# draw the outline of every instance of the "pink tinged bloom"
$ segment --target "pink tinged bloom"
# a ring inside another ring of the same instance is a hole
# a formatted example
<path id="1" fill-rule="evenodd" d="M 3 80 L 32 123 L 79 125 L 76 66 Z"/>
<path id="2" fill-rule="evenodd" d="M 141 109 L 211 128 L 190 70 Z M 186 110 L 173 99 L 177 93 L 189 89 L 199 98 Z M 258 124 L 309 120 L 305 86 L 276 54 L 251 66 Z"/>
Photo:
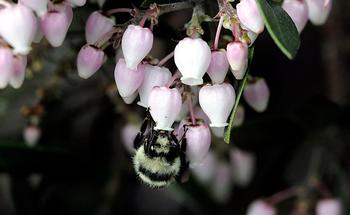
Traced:
<path id="1" fill-rule="evenodd" d="M 224 203 L 228 201 L 230 197 L 232 186 L 231 172 L 230 167 L 228 164 L 223 162 L 219 162 L 216 167 L 215 174 L 212 184 L 211 188 L 211 192 L 213 196 L 217 202 Z"/>
<path id="2" fill-rule="evenodd" d="M 245 43 L 237 42 L 232 42 L 227 45 L 227 58 L 230 65 L 231 70 L 234 76 L 237 80 L 241 80 L 244 76 L 248 65 L 248 47 Z"/>
<path id="3" fill-rule="evenodd" d="M 211 79 L 213 83 L 215 83 L 219 84 L 223 82 L 226 76 L 227 72 L 229 68 L 229 64 L 226 55 L 226 51 L 224 50 L 222 51 L 213 51 L 211 54 L 211 59 L 210 64 L 208 68 L 207 72 Z"/>
<path id="4" fill-rule="evenodd" d="M 20 54 L 27 55 L 31 49 L 31 43 L 33 42 L 37 29 L 37 21 L 35 16 L 32 10 L 25 6 L 21 4 L 14 4 L 16 5 L 11 5 L 4 8 L 0 10 L 0 18 L 1 22 L 0 27 L 0 34 L 14 49 L 14 54 Z"/>
<path id="5" fill-rule="evenodd" d="M 122 97 L 123 101 L 127 104 L 129 104 L 133 103 L 136 98 L 137 98 L 138 94 L 137 90 L 136 92 L 135 92 L 131 95 L 126 97 Z"/>
<path id="6" fill-rule="evenodd" d="M 61 46 L 65 38 L 73 18 L 73 12 L 72 7 L 68 4 L 63 2 L 63 3 L 58 4 L 54 4 L 50 3 L 49 5 L 49 9 L 48 13 L 41 18 L 41 29 L 44 35 L 49 42 L 53 47 L 57 47 Z"/>
<path id="7" fill-rule="evenodd" d="M 244 121 L 245 115 L 245 110 L 243 106 L 242 105 L 238 105 L 235 117 L 233 123 L 233 125 L 234 127 L 238 127 L 242 125 Z"/>
<path id="8" fill-rule="evenodd" d="M 130 69 L 136 69 L 137 65 L 145 58 L 150 51 L 152 47 L 153 43 L 153 34 L 150 29 L 141 27 L 142 26 L 134 25 L 129 25 L 125 32 L 124 33 L 122 39 L 122 48 L 126 63 L 127 67 Z"/>
<path id="9" fill-rule="evenodd" d="M 341 215 L 342 213 L 342 207 L 341 203 L 339 199 L 324 199 L 319 201 L 318 200 L 316 207 L 316 215 Z"/>
<path id="10" fill-rule="evenodd" d="M 257 200 L 253 202 L 248 206 L 247 215 L 275 215 L 277 214 L 276 209 L 272 206 L 268 204 L 262 200 Z"/>
<path id="11" fill-rule="evenodd" d="M 242 0 L 236 5 L 237 13 L 239 19 L 242 24 L 252 31 L 257 34 L 261 33 L 264 29 L 264 22 L 257 5 L 256 0 Z"/>
<path id="12" fill-rule="evenodd" d="M 102 36 L 106 35 L 106 33 L 112 30 L 115 24 L 114 20 L 103 15 L 100 12 L 96 11 L 92 13 L 91 13 L 87 20 L 85 28 L 85 32 L 86 40 L 88 44 L 93 44 L 97 42 Z"/>
<path id="13" fill-rule="evenodd" d="M 80 50 L 77 57 L 77 67 L 78 73 L 80 77 L 86 79 L 88 78 L 98 71 L 103 64 L 105 54 L 102 50 L 98 48 L 91 45 L 84 45 Z"/>
<path id="14" fill-rule="evenodd" d="M 2 89 L 6 87 L 9 81 L 10 76 L 13 72 L 15 67 L 13 63 L 13 55 L 10 49 L 9 48 L 1 47 L 0 48 L 0 89 Z"/>
<path id="15" fill-rule="evenodd" d="M 47 13 L 48 1 L 49 0 L 19 0 L 18 2 L 26 6 L 31 9 L 40 17 L 46 14 Z"/>
<path id="16" fill-rule="evenodd" d="M 212 151 L 209 151 L 207 155 L 200 164 L 196 166 L 191 169 L 193 174 L 201 183 L 205 184 L 209 184 L 213 179 L 215 175 L 215 171 L 217 166 L 217 160 L 215 156 Z"/>
<path id="17" fill-rule="evenodd" d="M 282 7 L 288 14 L 291 18 L 295 24 L 299 33 L 303 30 L 308 20 L 308 10 L 306 2 L 303 0 L 285 0 L 283 3 Z"/>
<path id="18" fill-rule="evenodd" d="M 144 72 L 145 76 L 143 81 L 141 85 L 138 90 L 140 98 L 140 100 L 137 104 L 143 107 L 148 107 L 148 104 L 149 96 L 154 86 L 165 86 L 166 84 L 172 76 L 171 72 L 165 67 L 161 67 L 149 65 L 150 64 L 146 64 L 144 65 L 139 65 L 144 68 Z"/>
<path id="19" fill-rule="evenodd" d="M 73 6 L 80 6 L 78 7 L 83 6 L 85 5 L 87 0 L 68 0 L 68 3 L 69 1 L 72 5 Z"/>
<path id="20" fill-rule="evenodd" d="M 141 85 L 144 78 L 144 71 L 142 66 L 137 67 L 137 69 L 128 69 L 126 63 L 124 59 L 119 59 L 118 63 L 116 65 L 115 70 L 114 72 L 116 85 L 119 93 L 121 97 L 129 97 L 133 95 Z"/>
<path id="21" fill-rule="evenodd" d="M 170 131 L 174 129 L 171 127 L 180 111 L 181 107 L 182 100 L 181 95 L 175 87 L 171 89 L 167 87 L 154 87 L 150 93 L 148 102 L 150 110 L 150 113 L 156 124 L 154 129 L 159 130 L 166 130 Z"/>
<path id="22" fill-rule="evenodd" d="M 264 78 L 260 78 L 251 83 L 248 83 L 245 88 L 243 94 L 245 100 L 248 104 L 251 107 L 257 112 L 264 112 L 267 108 L 270 95 L 270 92 L 266 82 Z"/>
<path id="23" fill-rule="evenodd" d="M 233 177 L 233 182 L 242 187 L 248 185 L 251 181 L 254 173 L 255 165 L 255 158 L 251 153 L 243 151 L 239 149 L 235 148 L 235 149 L 230 150 L 230 161 Z"/>
<path id="24" fill-rule="evenodd" d="M 181 80 L 184 84 L 192 86 L 199 85 L 203 84 L 203 80 L 202 78 L 208 69 L 210 63 L 211 57 L 211 52 L 209 47 L 207 43 L 203 40 L 199 38 L 194 39 L 187 37 L 180 41 L 177 45 L 174 52 L 174 57 L 175 63 L 182 75 Z"/>
<path id="25" fill-rule="evenodd" d="M 228 125 L 227 120 L 230 113 L 233 107 L 235 100 L 235 93 L 234 89 L 231 84 L 226 83 L 221 84 L 207 85 L 202 87 L 199 93 L 199 103 L 203 110 L 209 118 L 211 122 L 210 127 L 224 127 Z"/>
<path id="26" fill-rule="evenodd" d="M 305 0 L 308 7 L 309 14 L 309 18 L 312 24 L 317 25 L 321 25 L 325 23 L 329 15 L 330 11 L 332 7 L 332 0 Z"/>
<path id="27" fill-rule="evenodd" d="M 43 34 L 41 27 L 40 28 L 41 23 L 40 19 L 41 18 L 37 19 L 37 25 L 38 27 L 34 37 L 33 43 L 40 43 L 44 35 Z"/>
<path id="28" fill-rule="evenodd" d="M 133 153 L 134 151 L 134 149 L 133 142 L 140 129 L 140 125 L 130 124 L 128 124 L 122 128 L 121 133 L 121 138 L 122 142 L 126 149 L 129 153 Z"/>
<path id="29" fill-rule="evenodd" d="M 18 56 L 14 56 L 13 61 L 14 68 L 12 73 L 10 75 L 9 79 L 9 83 L 12 87 L 17 89 L 17 88 L 21 87 L 25 77 L 25 73 L 27 64 L 27 56 L 19 55 Z"/>
<path id="30" fill-rule="evenodd" d="M 23 137 L 26 144 L 31 147 L 34 147 L 37 143 L 41 135 L 41 130 L 37 126 L 31 125 L 33 126 L 27 126 L 23 131 Z"/>

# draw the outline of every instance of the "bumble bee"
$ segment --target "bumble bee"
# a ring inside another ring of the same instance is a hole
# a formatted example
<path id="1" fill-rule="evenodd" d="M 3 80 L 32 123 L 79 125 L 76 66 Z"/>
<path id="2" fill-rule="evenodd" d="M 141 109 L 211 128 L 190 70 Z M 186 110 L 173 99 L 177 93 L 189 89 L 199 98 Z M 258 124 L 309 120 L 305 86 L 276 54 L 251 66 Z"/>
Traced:
<path id="1" fill-rule="evenodd" d="M 146 184 L 154 188 L 159 188 L 167 186 L 174 181 L 180 181 L 183 174 L 188 168 L 188 163 L 185 156 L 186 146 L 186 139 L 184 138 L 185 133 L 179 141 L 172 131 L 158 130 L 154 130 L 155 123 L 148 110 L 147 111 L 147 115 L 141 126 L 141 128 L 134 141 L 134 146 L 136 150 L 133 160 L 134 168 L 139 178 Z"/>

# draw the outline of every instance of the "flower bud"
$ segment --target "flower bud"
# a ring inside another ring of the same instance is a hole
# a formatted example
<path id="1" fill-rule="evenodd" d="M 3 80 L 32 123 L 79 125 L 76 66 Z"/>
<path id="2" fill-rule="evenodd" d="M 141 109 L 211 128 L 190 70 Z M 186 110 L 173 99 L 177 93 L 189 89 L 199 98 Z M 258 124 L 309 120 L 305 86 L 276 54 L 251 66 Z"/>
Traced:
<path id="1" fill-rule="evenodd" d="M 13 56 L 13 55 L 10 49 L 9 48 L 1 47 L 0 48 L 0 89 L 2 89 L 6 87 L 8 83 L 10 76 L 13 72 L 14 71 Z"/>
<path id="2" fill-rule="evenodd" d="M 227 72 L 229 68 L 229 64 L 226 55 L 226 51 L 224 50 L 222 51 L 213 51 L 211 54 L 211 59 L 210 64 L 208 68 L 207 72 L 211 79 L 213 83 L 215 83 L 219 84 L 223 82 L 226 76 Z"/>
<path id="3" fill-rule="evenodd" d="M 187 144 L 186 151 L 187 160 L 189 161 L 191 169 L 192 168 L 198 166 L 203 160 L 207 154 L 209 150 L 211 142 L 211 136 L 209 127 L 202 121 L 201 120 L 197 120 L 196 125 L 192 125 L 191 119 L 187 119 L 180 123 L 183 126 L 179 128 L 179 132 L 178 136 L 181 138 L 182 137 L 184 133 L 184 129 L 183 125 L 186 125 L 187 132 L 186 133 L 186 140 Z"/>
<path id="4" fill-rule="evenodd" d="M 336 199 L 324 199 L 319 201 L 318 200 L 316 207 L 316 215 L 341 215 L 342 213 L 342 206 L 340 200 Z"/>
<path id="5" fill-rule="evenodd" d="M 121 97 L 129 97 L 133 95 L 141 85 L 144 78 L 144 71 L 142 66 L 138 66 L 136 70 L 130 69 L 128 69 L 126 63 L 124 59 L 119 59 L 118 63 L 116 65 L 114 74 L 115 76 L 115 80 L 118 91 Z"/>
<path id="6" fill-rule="evenodd" d="M 210 183 L 213 179 L 215 175 L 215 171 L 217 166 L 217 160 L 215 156 L 212 151 L 209 151 L 203 160 L 200 164 L 191 169 L 196 178 L 197 178 L 201 183 L 206 184 Z"/>
<path id="7" fill-rule="evenodd" d="M 203 40 L 199 38 L 192 39 L 188 37 L 180 41 L 177 45 L 174 52 L 174 60 L 177 67 L 182 75 L 181 80 L 184 84 L 192 86 L 199 85 L 203 84 L 203 80 L 202 78 L 209 66 L 211 58 L 211 52 L 209 47 L 207 43 Z"/>
<path id="8" fill-rule="evenodd" d="M 264 29 L 264 22 L 257 5 L 256 0 L 242 0 L 236 5 L 237 13 L 239 19 L 242 24 L 252 31 L 257 34 L 261 33 Z"/>
<path id="9" fill-rule="evenodd" d="M 231 70 L 234 76 L 237 80 L 241 80 L 244 76 L 248 65 L 248 47 L 245 43 L 237 42 L 232 42 L 227 45 L 227 58 L 230 65 Z"/>
<path id="10" fill-rule="evenodd" d="M 257 200 L 253 202 L 248 206 L 247 215 L 276 215 L 276 209 L 272 206 L 268 204 L 262 200 Z"/>
<path id="11" fill-rule="evenodd" d="M 12 73 L 10 74 L 9 81 L 10 85 L 14 88 L 18 88 L 21 87 L 25 77 L 25 73 L 27 64 L 27 56 L 17 55 L 19 56 L 14 56 L 13 61 L 14 68 Z"/>
<path id="12" fill-rule="evenodd" d="M 46 38 L 53 47 L 57 47 L 61 46 L 66 36 L 68 30 L 73 18 L 73 12 L 71 6 L 66 3 L 62 2 L 64 3 L 56 4 L 49 3 L 49 9 L 48 13 L 41 18 L 41 27 L 42 31 Z"/>
<path id="13" fill-rule="evenodd" d="M 0 10 L 0 18 L 1 22 L 0 27 L 0 34 L 14 49 L 14 54 L 20 54 L 27 55 L 31 49 L 31 43 L 33 42 L 37 29 L 37 21 L 35 16 L 32 10 L 23 5 L 19 4 L 14 4 L 16 5 L 11 5 L 4 8 Z"/>
<path id="14" fill-rule="evenodd" d="M 257 112 L 263 112 L 267 109 L 270 93 L 270 92 L 265 80 L 266 79 L 260 78 L 259 78 L 251 83 L 248 83 L 245 87 L 243 94 L 245 100 L 248 104 L 250 106 Z"/>
<path id="15" fill-rule="evenodd" d="M 41 135 L 41 130 L 37 126 L 31 125 L 33 126 L 27 126 L 23 131 L 23 137 L 26 144 L 31 147 L 34 147 L 37 143 Z"/>
<path id="16" fill-rule="evenodd" d="M 171 77 L 172 76 L 170 71 L 165 67 L 161 67 L 149 65 L 150 64 L 146 64 L 144 65 L 139 65 L 144 68 L 144 72 L 145 76 L 143 81 L 141 85 L 138 90 L 140 98 L 140 100 L 137 104 L 143 107 L 148 107 L 148 103 L 149 95 L 154 86 L 165 86 Z"/>
<path id="17" fill-rule="evenodd" d="M 230 150 L 230 162 L 232 170 L 233 176 L 233 181 L 238 185 L 243 187 L 244 186 L 248 185 L 252 179 L 254 173 L 255 163 L 255 157 L 251 154 L 247 152 L 241 150 L 237 148 Z"/>
<path id="18" fill-rule="evenodd" d="M 122 48 L 126 63 L 127 67 L 130 69 L 136 69 L 137 65 L 145 58 L 150 51 L 152 47 L 153 43 L 153 34 L 150 29 L 146 28 L 142 28 L 141 26 L 135 25 L 129 25 L 124 34 L 122 38 Z"/>
<path id="19" fill-rule="evenodd" d="M 86 4 L 86 0 L 68 0 L 68 2 L 69 2 L 73 5 L 71 6 L 76 6 L 80 7 L 85 5 Z"/>
<path id="20" fill-rule="evenodd" d="M 285 0 L 283 3 L 282 7 L 288 14 L 291 18 L 295 24 L 299 33 L 303 30 L 308 20 L 308 9 L 305 1 L 303 0 Z"/>
<path id="21" fill-rule="evenodd" d="M 327 19 L 331 9 L 332 5 L 332 0 L 305 0 L 308 7 L 309 14 L 309 18 L 313 25 L 321 25 L 325 23 Z"/>
<path id="22" fill-rule="evenodd" d="M 243 106 L 242 105 L 238 105 L 234 119 L 233 123 L 233 127 L 238 127 L 242 125 L 244 121 L 245 115 L 245 110 Z"/>
<path id="23" fill-rule="evenodd" d="M 103 64 L 104 58 L 104 52 L 100 49 L 91 45 L 84 45 L 80 50 L 77 57 L 77 67 L 78 73 L 80 77 L 86 79 L 88 78 L 98 71 Z"/>
<path id="24" fill-rule="evenodd" d="M 96 11 L 92 13 L 91 13 L 87 20 L 85 28 L 85 32 L 86 40 L 88 44 L 93 44 L 97 42 L 100 38 L 113 29 L 115 24 L 114 20 L 107 17 L 103 15 L 100 12 Z"/>
<path id="25" fill-rule="evenodd" d="M 234 89 L 231 84 L 226 83 L 221 84 L 206 85 L 201 88 L 199 94 L 199 103 L 203 110 L 209 118 L 211 122 L 210 127 L 223 127 L 228 126 L 227 119 L 233 107 L 235 100 L 235 93 Z"/>
<path id="26" fill-rule="evenodd" d="M 150 113 L 156 124 L 154 129 L 159 130 L 167 130 L 169 131 L 173 130 L 172 125 L 174 122 L 176 117 L 180 111 L 181 107 L 182 100 L 181 95 L 175 87 L 171 89 L 166 87 L 161 87 L 156 86 L 152 90 L 149 96 L 148 105 L 149 103 Z"/>
<path id="27" fill-rule="evenodd" d="M 212 185 L 211 190 L 213 196 L 217 202 L 224 203 L 228 201 L 231 193 L 232 184 L 231 181 L 231 173 L 229 165 L 223 162 L 218 162 L 217 166 L 216 167 L 215 173 Z"/>
<path id="28" fill-rule="evenodd" d="M 48 0 L 21 0 L 17 1 L 21 4 L 22 4 L 31 9 L 40 17 L 46 14 L 47 12 Z"/>

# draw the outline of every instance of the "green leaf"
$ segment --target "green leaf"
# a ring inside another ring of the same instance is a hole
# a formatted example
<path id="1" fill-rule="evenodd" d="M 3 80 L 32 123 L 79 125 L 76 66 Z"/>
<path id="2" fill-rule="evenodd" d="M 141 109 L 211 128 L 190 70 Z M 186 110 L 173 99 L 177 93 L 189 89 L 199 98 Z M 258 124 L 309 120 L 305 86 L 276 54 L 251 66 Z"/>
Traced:
<path id="1" fill-rule="evenodd" d="M 275 43 L 280 49 L 289 59 L 293 59 L 296 55 L 300 45 L 300 39 L 299 34 L 295 25 L 291 18 L 289 16 L 280 6 L 273 3 L 270 3 L 266 0 L 256 0 L 267 29 Z"/>
<path id="2" fill-rule="evenodd" d="M 246 72 L 242 80 L 239 85 L 235 103 L 229 120 L 229 124 L 225 132 L 224 136 L 224 140 L 228 145 L 230 142 L 232 129 L 234 120 L 241 97 L 245 87 L 247 79 L 248 78 L 254 54 L 254 47 L 251 47 L 249 50 L 249 56 L 248 67 Z"/>

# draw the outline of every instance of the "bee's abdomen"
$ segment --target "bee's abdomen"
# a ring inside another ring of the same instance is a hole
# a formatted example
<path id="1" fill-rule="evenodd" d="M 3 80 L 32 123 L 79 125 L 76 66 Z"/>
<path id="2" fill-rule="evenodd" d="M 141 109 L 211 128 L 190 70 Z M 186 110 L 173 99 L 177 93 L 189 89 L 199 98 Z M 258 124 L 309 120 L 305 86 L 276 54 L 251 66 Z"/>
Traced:
<path id="1" fill-rule="evenodd" d="M 168 181 L 172 179 L 173 176 L 174 178 L 174 174 L 160 173 L 154 173 L 149 170 L 145 169 L 144 167 L 140 166 L 139 168 L 139 172 L 141 173 L 150 179 L 150 180 L 159 182 L 164 181 Z"/>

